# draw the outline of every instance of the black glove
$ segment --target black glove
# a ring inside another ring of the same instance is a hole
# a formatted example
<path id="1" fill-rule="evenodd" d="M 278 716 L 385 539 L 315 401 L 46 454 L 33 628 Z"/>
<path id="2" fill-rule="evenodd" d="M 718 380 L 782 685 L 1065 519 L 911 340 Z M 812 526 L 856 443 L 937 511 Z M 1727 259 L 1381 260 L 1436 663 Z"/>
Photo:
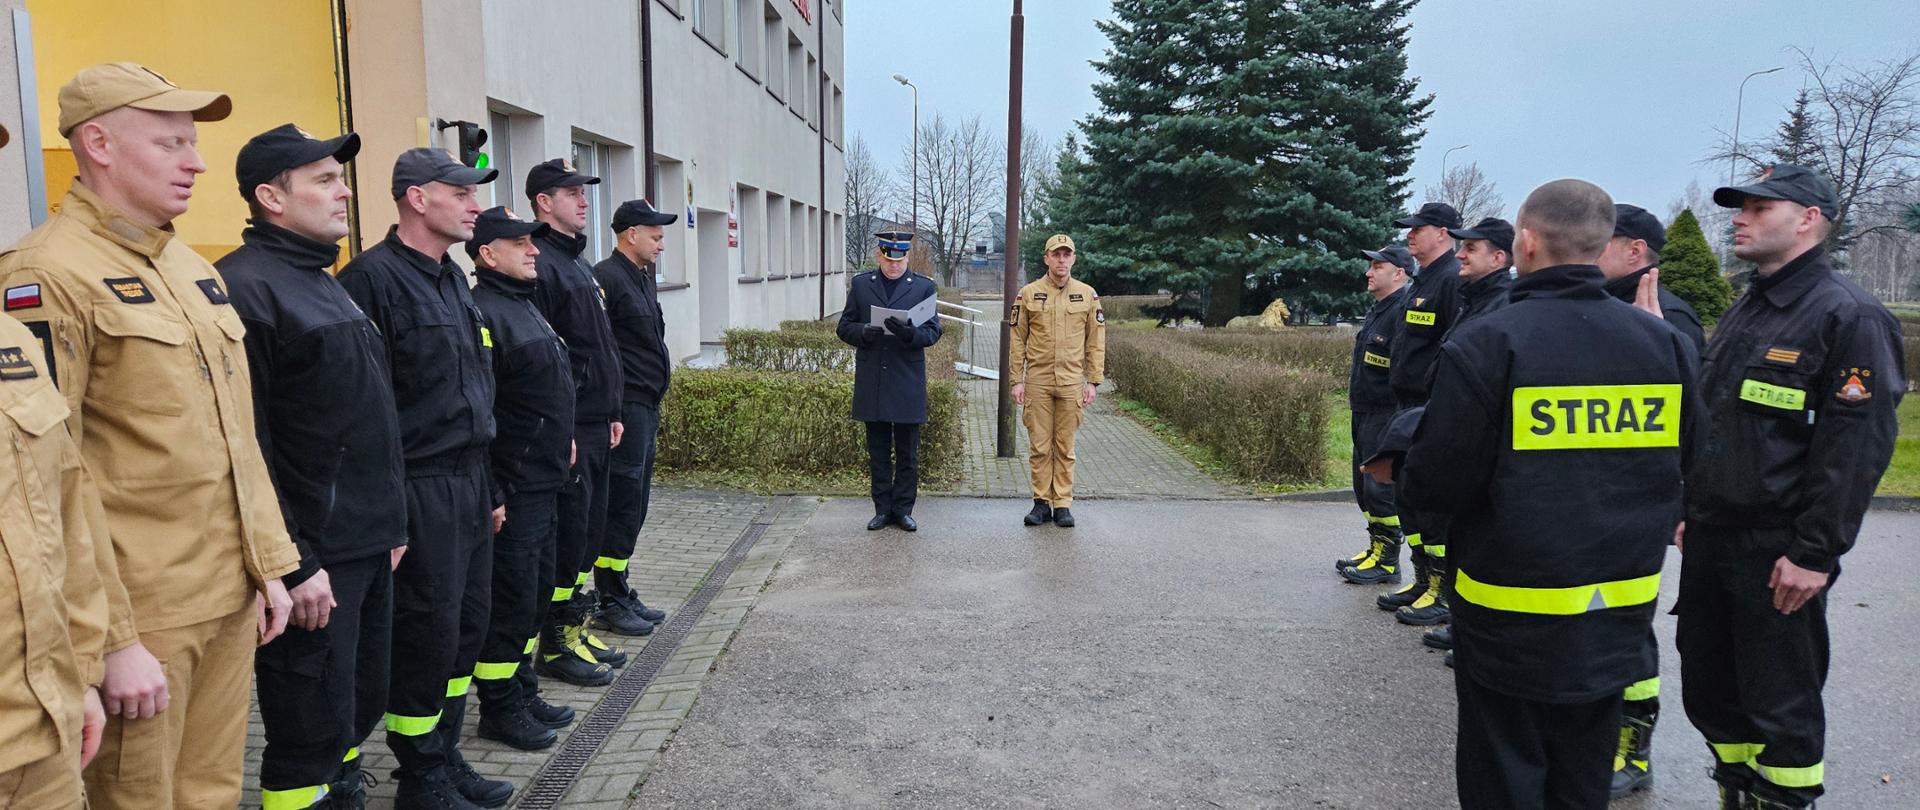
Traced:
<path id="1" fill-rule="evenodd" d="M 896 316 L 887 318 L 884 322 L 887 330 L 903 341 L 911 342 L 913 335 L 913 330 L 909 323 Z"/>
<path id="2" fill-rule="evenodd" d="M 885 331 L 882 327 L 870 324 L 863 327 L 862 336 L 863 345 L 870 346 L 874 345 L 884 333 Z"/>

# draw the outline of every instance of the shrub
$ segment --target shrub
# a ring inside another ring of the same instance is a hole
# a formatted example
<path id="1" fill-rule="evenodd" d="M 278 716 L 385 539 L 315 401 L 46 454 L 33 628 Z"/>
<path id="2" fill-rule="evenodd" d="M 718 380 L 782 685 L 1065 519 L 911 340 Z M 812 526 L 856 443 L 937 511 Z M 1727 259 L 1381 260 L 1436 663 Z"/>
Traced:
<path id="1" fill-rule="evenodd" d="M 1683 210 L 1668 228 L 1666 246 L 1661 255 L 1660 268 L 1661 283 L 1693 307 L 1707 326 L 1712 326 L 1731 304 L 1733 293 L 1729 282 L 1722 276 L 1719 263 L 1708 244 L 1696 218 L 1690 210 Z"/>
<path id="2" fill-rule="evenodd" d="M 1146 307 L 1164 307 L 1171 303 L 1171 295 L 1114 295 L 1101 297 L 1101 304 L 1109 321 L 1124 320 L 1158 320 L 1142 310 Z"/>
<path id="3" fill-rule="evenodd" d="M 853 371 L 854 351 L 830 329 L 801 329 L 774 331 L 731 329 L 724 333 L 723 340 L 728 365 L 768 371 L 790 372 Z"/>
<path id="4" fill-rule="evenodd" d="M 1180 341 L 1211 352 L 1245 360 L 1265 361 L 1280 366 L 1325 373 L 1343 381 L 1351 363 L 1354 335 L 1352 331 L 1327 328 L 1295 328 L 1278 332 L 1246 332 L 1211 329 L 1201 330 L 1166 330 Z"/>
<path id="5" fill-rule="evenodd" d="M 1107 371 L 1117 382 L 1122 395 L 1147 404 L 1184 436 L 1214 452 L 1237 473 L 1253 479 L 1282 483 L 1314 482 L 1325 474 L 1325 440 L 1331 399 L 1326 395 L 1338 385 L 1332 376 L 1319 370 L 1283 367 L 1270 361 L 1209 351 L 1164 330 L 1109 331 Z"/>

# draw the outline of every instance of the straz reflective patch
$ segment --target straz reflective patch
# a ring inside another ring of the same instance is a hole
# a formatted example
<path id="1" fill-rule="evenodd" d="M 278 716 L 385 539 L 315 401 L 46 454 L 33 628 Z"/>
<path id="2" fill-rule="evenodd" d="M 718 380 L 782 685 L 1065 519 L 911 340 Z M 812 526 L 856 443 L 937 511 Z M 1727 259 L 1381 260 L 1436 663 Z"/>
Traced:
<path id="1" fill-rule="evenodd" d="M 1564 386 L 1517 388 L 1512 393 L 1513 422 L 1512 433 L 1513 449 L 1518 451 L 1549 450 L 1626 449 L 1678 447 L 1683 387 L 1679 384 L 1642 384 L 1636 385 Z"/>
<path id="2" fill-rule="evenodd" d="M 1365 352 L 1363 355 L 1363 362 L 1368 365 L 1383 368 L 1390 368 L 1391 363 L 1390 358 L 1371 352 Z"/>
<path id="3" fill-rule="evenodd" d="M 1427 312 L 1409 309 L 1406 313 L 1405 320 L 1408 323 L 1417 325 L 1430 326 L 1436 325 L 1437 320 L 1437 315 L 1433 312 Z"/>
<path id="4" fill-rule="evenodd" d="M 490 328 L 483 326 L 480 329 L 480 336 L 483 347 L 488 348 L 493 348 L 493 341 Z"/>
<path id="5" fill-rule="evenodd" d="M 1805 408 L 1806 394 L 1804 390 L 1778 386 L 1751 379 L 1744 379 L 1741 384 L 1740 399 L 1760 405 L 1785 410 L 1801 410 Z"/>
<path id="6" fill-rule="evenodd" d="M 149 303 L 155 300 L 153 293 L 148 289 L 142 280 L 136 277 L 101 279 L 105 285 L 122 303 Z"/>
<path id="7" fill-rule="evenodd" d="M 24 350 L 20 347 L 0 347 L 0 380 L 23 380 L 37 378 L 37 372 L 29 360 Z"/>

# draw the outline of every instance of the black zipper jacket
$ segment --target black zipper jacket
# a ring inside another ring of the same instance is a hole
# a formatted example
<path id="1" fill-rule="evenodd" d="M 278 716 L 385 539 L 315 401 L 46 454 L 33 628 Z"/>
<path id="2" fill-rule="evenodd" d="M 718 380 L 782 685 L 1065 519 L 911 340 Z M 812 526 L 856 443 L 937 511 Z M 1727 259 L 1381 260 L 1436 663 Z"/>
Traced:
<path id="1" fill-rule="evenodd" d="M 575 419 L 581 423 L 606 423 L 619 419 L 623 385 L 620 360 L 607 311 L 605 297 L 591 267 L 579 256 L 588 243 L 585 235 L 568 236 L 554 231 L 534 239 L 540 253 L 536 259 L 539 282 L 530 299 L 568 347 L 576 390 Z"/>
<path id="2" fill-rule="evenodd" d="M 1892 454 L 1897 430 L 1897 407 L 1906 389 L 1900 324 L 1875 298 L 1835 272 L 1825 251 L 1817 246 L 1766 278 L 1757 278 L 1720 320 L 1705 355 L 1702 387 L 1712 419 L 1711 438 L 1703 463 L 1695 466 L 1687 482 L 1688 520 L 1729 527 L 1781 529 L 1781 548 L 1769 549 L 1810 570 L 1832 572 L 1854 542 L 1872 496 Z"/>
<path id="3" fill-rule="evenodd" d="M 1404 287 L 1373 304 L 1356 333 L 1348 389 L 1350 409 L 1358 414 L 1395 411 L 1396 403 L 1389 381 L 1394 355 L 1394 344 L 1409 296 L 1409 286 Z"/>
<path id="4" fill-rule="evenodd" d="M 233 306 L 244 322 L 257 432 L 291 536 L 301 553 L 301 570 L 287 578 L 289 587 L 301 583 L 321 567 L 381 553 L 407 543 L 400 435 L 384 338 L 330 272 L 338 256 L 338 245 L 317 242 L 257 219 L 242 235 L 243 245 L 217 262 Z"/>
<path id="5" fill-rule="evenodd" d="M 1459 273 L 1460 267 L 1456 254 L 1450 251 L 1430 265 L 1422 268 L 1410 285 L 1409 298 L 1395 342 L 1396 360 L 1389 374 L 1395 396 L 1402 408 L 1417 406 L 1426 401 L 1442 342 L 1457 315 L 1460 282 Z"/>
<path id="6" fill-rule="evenodd" d="M 1505 268 L 1461 285 L 1452 328 L 1457 329 L 1460 325 L 1506 306 L 1514 283 L 1514 273 L 1512 268 Z"/>
<path id="7" fill-rule="evenodd" d="M 670 383 L 672 365 L 666 341 L 663 313 L 660 307 L 652 268 L 637 267 L 618 251 L 593 267 L 593 272 L 606 296 L 607 311 L 618 346 L 624 382 L 624 400 L 657 407 Z"/>
<path id="8" fill-rule="evenodd" d="M 537 284 L 480 268 L 474 298 L 491 328 L 493 365 L 496 385 L 494 415 L 499 434 L 491 446 L 491 465 L 495 481 L 505 494 L 557 489 L 569 478 L 571 441 L 574 434 L 574 388 L 566 345 L 529 300 Z"/>

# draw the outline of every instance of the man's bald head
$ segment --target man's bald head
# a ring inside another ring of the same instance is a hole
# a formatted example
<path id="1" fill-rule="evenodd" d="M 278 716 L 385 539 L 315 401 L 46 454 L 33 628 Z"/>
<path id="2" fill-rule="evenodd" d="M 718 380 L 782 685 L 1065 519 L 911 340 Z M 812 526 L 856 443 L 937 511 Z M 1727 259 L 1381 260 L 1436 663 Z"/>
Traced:
<path id="1" fill-rule="evenodd" d="M 1615 212 L 1613 200 L 1604 190 L 1591 183 L 1576 179 L 1563 179 L 1547 183 L 1533 191 L 1522 205 L 1516 218 L 1515 265 L 1520 273 L 1530 273 L 1543 268 L 1566 264 L 1594 264 L 1605 250 L 1614 230 Z"/>

